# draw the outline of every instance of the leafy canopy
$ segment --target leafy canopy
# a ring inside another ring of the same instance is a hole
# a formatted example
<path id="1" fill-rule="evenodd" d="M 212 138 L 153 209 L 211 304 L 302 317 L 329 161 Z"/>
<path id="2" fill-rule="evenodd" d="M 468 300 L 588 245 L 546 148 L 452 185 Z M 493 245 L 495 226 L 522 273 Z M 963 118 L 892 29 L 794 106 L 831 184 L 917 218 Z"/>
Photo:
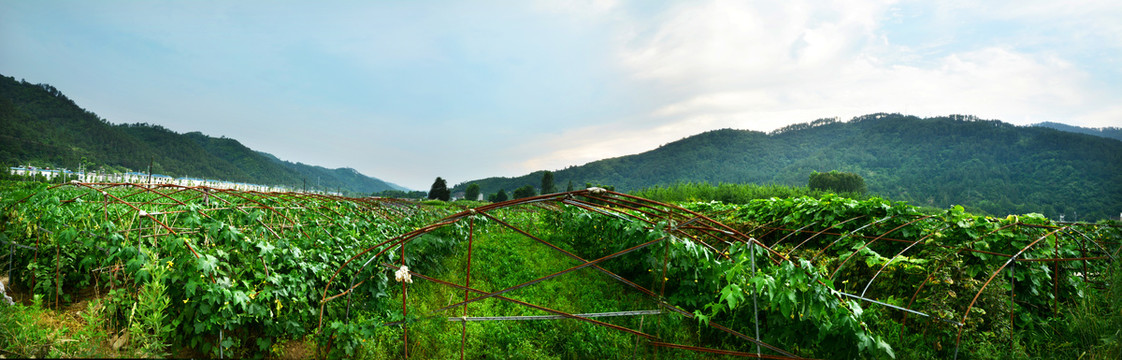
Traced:
<path id="1" fill-rule="evenodd" d="M 437 177 L 432 186 L 428 194 L 428 199 L 447 201 L 450 199 L 450 190 L 448 189 L 446 181 L 440 177 Z"/>
<path id="2" fill-rule="evenodd" d="M 475 200 L 479 199 L 480 191 L 480 185 L 472 183 L 465 190 L 464 198 L 468 200 Z"/>
<path id="3" fill-rule="evenodd" d="M 541 194 L 548 194 L 556 192 L 556 189 L 554 183 L 554 177 L 552 171 L 545 171 L 542 176 L 541 185 Z"/>
<path id="4" fill-rule="evenodd" d="M 828 173 L 813 172 L 809 177 L 808 186 L 811 190 L 820 190 L 833 191 L 839 193 L 855 193 L 860 194 L 866 192 L 866 187 L 864 179 L 860 175 L 849 172 L 839 172 L 835 170 Z"/>

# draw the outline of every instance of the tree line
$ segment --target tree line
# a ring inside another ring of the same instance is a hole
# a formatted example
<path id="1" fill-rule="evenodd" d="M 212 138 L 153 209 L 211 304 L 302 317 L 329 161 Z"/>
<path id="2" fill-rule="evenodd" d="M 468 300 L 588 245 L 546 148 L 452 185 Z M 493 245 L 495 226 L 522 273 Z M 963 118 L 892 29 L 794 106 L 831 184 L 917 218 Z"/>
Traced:
<path id="1" fill-rule="evenodd" d="M 500 188 L 496 191 L 487 195 L 486 200 L 492 202 L 499 202 L 536 196 L 540 194 L 550 194 L 560 192 L 554 183 L 554 176 L 552 171 L 544 171 L 540 178 L 540 187 L 536 188 L 532 185 L 528 184 L 517 187 L 509 195 L 504 188 Z M 452 191 L 448 188 L 446 180 L 441 177 L 437 177 L 427 194 L 427 198 L 431 200 L 435 200 L 450 201 Z M 465 185 L 463 199 L 472 200 L 478 200 L 482 194 L 480 185 L 475 183 Z M 572 181 L 569 181 L 565 191 L 574 191 L 574 186 Z M 586 184 L 586 188 L 591 186 L 591 184 Z"/>

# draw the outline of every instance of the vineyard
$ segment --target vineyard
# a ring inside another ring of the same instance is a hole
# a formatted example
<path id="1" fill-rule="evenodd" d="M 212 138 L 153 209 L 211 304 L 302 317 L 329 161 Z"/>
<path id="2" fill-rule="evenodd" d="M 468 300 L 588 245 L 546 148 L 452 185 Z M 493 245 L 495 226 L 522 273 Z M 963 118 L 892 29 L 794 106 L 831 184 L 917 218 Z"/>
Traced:
<path id="1" fill-rule="evenodd" d="M 0 191 L 0 244 L 8 247 L 4 271 L 16 306 L 0 305 L 0 354 L 9 357 L 170 356 L 254 358 L 621 358 L 964 358 L 1064 358 L 1115 359 L 1122 357 L 1122 273 L 1116 260 L 1122 247 L 1122 229 L 1117 224 L 1056 223 L 1036 214 L 995 218 L 971 215 L 956 207 L 935 213 L 876 198 L 857 200 L 832 195 L 755 200 L 741 206 L 714 202 L 668 204 L 597 188 L 492 203 L 420 202 L 383 198 L 349 198 L 301 193 L 267 193 L 169 185 L 67 183 L 54 186 L 32 183 L 5 183 Z M 38 326 L 47 313 L 72 311 L 78 319 L 54 328 Z"/>

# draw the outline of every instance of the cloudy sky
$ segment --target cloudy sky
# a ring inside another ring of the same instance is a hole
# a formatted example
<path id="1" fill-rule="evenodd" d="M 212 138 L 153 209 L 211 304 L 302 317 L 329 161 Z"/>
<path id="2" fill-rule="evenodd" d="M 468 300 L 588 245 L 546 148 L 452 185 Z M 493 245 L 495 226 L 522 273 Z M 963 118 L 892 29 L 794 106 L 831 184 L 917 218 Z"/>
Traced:
<path id="1" fill-rule="evenodd" d="M 195 131 L 238 139 L 247 146 L 285 159 L 330 167 L 353 167 L 365 174 L 415 189 L 427 189 L 438 175 L 453 184 L 489 176 L 519 176 L 534 170 L 555 170 L 604 158 L 641 152 L 696 133 L 721 128 L 768 130 L 825 117 L 849 118 L 874 112 L 896 112 L 920 116 L 967 114 L 1019 124 L 1053 121 L 1089 127 L 1122 126 L 1122 1 L 882 1 L 878 0 L 804 1 L 120 1 L 0 0 L 0 74 L 57 87 L 80 105 L 113 123 L 147 122 L 182 132 Z"/>

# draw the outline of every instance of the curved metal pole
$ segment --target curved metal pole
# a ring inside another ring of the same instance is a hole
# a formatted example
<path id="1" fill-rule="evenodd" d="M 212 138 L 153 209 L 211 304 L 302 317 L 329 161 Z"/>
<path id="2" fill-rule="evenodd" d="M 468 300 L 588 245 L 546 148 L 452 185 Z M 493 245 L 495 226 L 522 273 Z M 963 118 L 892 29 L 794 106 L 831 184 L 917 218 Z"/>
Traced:
<path id="1" fill-rule="evenodd" d="M 883 218 L 867 224 L 844 234 L 844 235 L 839 237 L 829 244 L 818 251 L 815 256 L 810 259 L 813 261 L 823 254 L 828 249 L 845 238 L 849 237 L 857 232 L 865 229 L 870 226 L 875 225 L 888 220 L 896 216 L 890 216 Z M 832 273 L 831 276 L 832 279 Z"/>
<path id="2" fill-rule="evenodd" d="M 923 216 L 901 225 L 867 242 L 844 259 L 835 269 L 830 275 L 831 280 L 849 260 L 859 252 L 878 240 L 904 227 L 925 219 L 931 218 L 933 216 Z M 914 246 L 921 239 L 909 245 L 909 247 Z"/>
<path id="3" fill-rule="evenodd" d="M 1116 256 L 1097 242 L 1094 241 L 1082 231 L 1080 231 L 1073 226 L 1070 230 L 1080 235 L 1084 239 L 1084 243 L 1089 242 L 1093 244 L 1109 256 L 1112 261 L 1117 261 Z"/>
<path id="4" fill-rule="evenodd" d="M 918 297 L 918 295 L 926 285 L 929 282 L 933 279 L 936 273 L 944 267 L 948 263 L 942 263 L 933 270 L 929 272 L 929 274 L 925 279 L 917 288 L 906 307 L 911 308 Z M 986 237 L 991 235 L 1001 230 L 1018 225 L 1020 222 L 1014 222 L 998 228 L 980 236 L 968 245 L 955 249 L 951 254 L 956 254 L 960 252 L 969 250 L 968 248 L 981 241 Z M 901 323 L 901 332 L 900 337 L 903 338 L 903 327 L 907 325 L 908 315 L 906 312 L 903 316 Z M 1008 255 L 1000 254 L 1004 256 Z"/>
<path id="5" fill-rule="evenodd" d="M 950 226 L 949 224 L 941 228 L 917 240 L 917 241 L 909 245 L 903 249 L 883 264 L 869 281 L 864 288 L 860 295 L 860 296 L 864 297 L 867 291 L 871 285 L 881 273 L 886 268 L 896 259 L 916 245 L 922 243 L 926 239 L 943 230 L 944 230 Z"/>
<path id="6" fill-rule="evenodd" d="M 834 224 L 818 232 L 797 245 L 787 252 L 787 255 L 791 254 L 792 252 L 800 247 L 809 241 L 831 229 L 840 225 L 865 217 L 865 215 L 859 215 L 861 216 L 854 217 L 839 223 Z"/>
<path id="7" fill-rule="evenodd" d="M 322 332 L 323 312 L 326 302 L 350 292 L 353 288 L 344 291 L 329 298 L 327 292 L 333 282 L 341 271 L 345 267 L 356 259 L 376 249 L 381 248 L 373 257 L 378 257 L 385 253 L 388 249 L 401 245 L 415 237 L 424 234 L 456 220 L 449 222 L 438 222 L 402 235 L 394 238 L 388 239 L 380 243 L 374 245 L 354 255 L 343 263 L 333 274 L 325 285 L 321 298 L 319 315 L 319 319 L 317 327 L 317 335 Z"/>
<path id="8" fill-rule="evenodd" d="M 1044 235 L 1022 248 L 1021 250 L 1014 254 L 1000 267 L 996 270 L 982 286 L 976 294 L 964 312 L 961 323 L 965 324 L 970 311 L 981 294 L 997 275 L 999 273 L 1019 256 L 1026 251 L 1031 248 L 1044 239 L 1060 231 L 1069 228 L 1065 226 Z M 959 327 L 956 338 L 955 351 L 955 358 L 957 358 L 958 349 L 960 345 L 961 337 L 964 327 Z"/>
<path id="9" fill-rule="evenodd" d="M 772 244 L 770 246 L 774 247 L 788 238 L 805 230 L 805 229 L 815 225 L 819 222 L 815 221 L 814 221 L 802 227 L 791 232 L 782 238 L 781 238 Z"/>

